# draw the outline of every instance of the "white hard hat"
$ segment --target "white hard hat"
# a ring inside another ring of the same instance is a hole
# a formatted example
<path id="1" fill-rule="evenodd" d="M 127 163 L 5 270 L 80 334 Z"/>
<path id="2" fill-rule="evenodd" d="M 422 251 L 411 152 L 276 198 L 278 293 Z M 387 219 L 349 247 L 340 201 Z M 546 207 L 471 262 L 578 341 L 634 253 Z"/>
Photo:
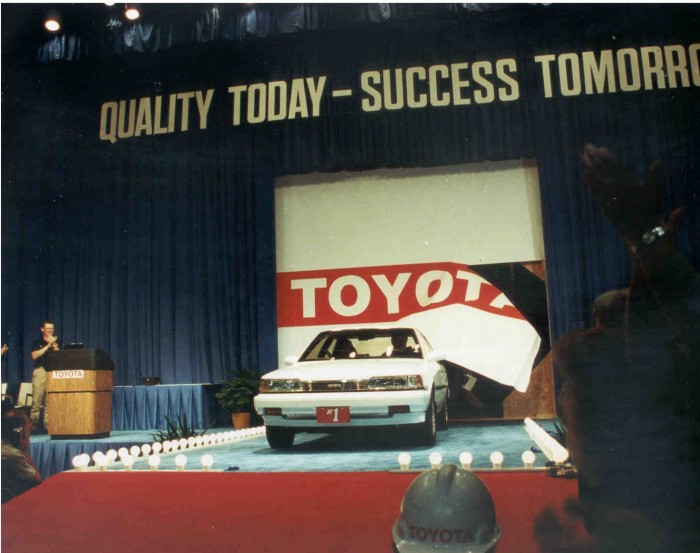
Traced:
<path id="1" fill-rule="evenodd" d="M 394 525 L 392 534 L 394 543 L 399 553 L 435 553 L 439 552 L 484 553 L 493 547 L 503 534 L 496 521 L 494 505 L 489 490 L 477 476 L 452 464 L 447 464 L 422 474 L 413 481 L 404 495 L 401 507 L 401 514 Z"/>

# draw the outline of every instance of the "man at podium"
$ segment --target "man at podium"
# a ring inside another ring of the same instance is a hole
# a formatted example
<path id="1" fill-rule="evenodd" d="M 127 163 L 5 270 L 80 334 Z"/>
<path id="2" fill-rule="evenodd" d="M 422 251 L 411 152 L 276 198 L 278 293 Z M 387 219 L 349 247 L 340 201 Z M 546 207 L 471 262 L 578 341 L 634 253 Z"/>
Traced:
<path id="1" fill-rule="evenodd" d="M 34 368 L 32 376 L 32 390 L 33 400 L 30 412 L 31 424 L 31 429 L 33 432 L 39 430 L 40 426 L 40 420 L 41 408 L 44 407 L 44 429 L 46 429 L 48 424 L 48 410 L 46 404 L 46 353 L 49 351 L 58 351 L 62 346 L 60 340 L 54 335 L 55 327 L 52 321 L 46 319 L 40 328 L 41 336 L 39 339 L 33 341 L 31 347 L 31 357 L 34 362 Z"/>

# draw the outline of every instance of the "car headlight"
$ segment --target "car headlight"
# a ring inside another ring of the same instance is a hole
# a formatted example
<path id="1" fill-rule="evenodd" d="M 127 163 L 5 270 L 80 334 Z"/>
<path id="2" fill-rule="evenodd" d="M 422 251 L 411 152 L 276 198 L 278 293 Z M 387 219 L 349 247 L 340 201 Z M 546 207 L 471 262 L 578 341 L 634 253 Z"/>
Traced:
<path id="1" fill-rule="evenodd" d="M 296 392 L 300 392 L 304 391 L 304 387 L 302 383 L 299 379 L 261 379 L 259 390 L 262 393 L 273 393 Z"/>
<path id="2" fill-rule="evenodd" d="M 367 389 L 371 391 L 384 390 L 413 390 L 424 389 L 422 378 L 420 375 L 404 375 L 400 376 L 396 376 L 374 377 L 370 378 L 368 382 Z"/>

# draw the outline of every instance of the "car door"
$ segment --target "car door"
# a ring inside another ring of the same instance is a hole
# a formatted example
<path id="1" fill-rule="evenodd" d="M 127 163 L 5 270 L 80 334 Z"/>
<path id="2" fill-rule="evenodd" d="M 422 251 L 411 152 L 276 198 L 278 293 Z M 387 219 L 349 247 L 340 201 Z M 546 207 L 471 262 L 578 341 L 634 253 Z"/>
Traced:
<path id="1" fill-rule="evenodd" d="M 435 396 L 438 411 L 441 411 L 446 404 L 449 390 L 448 383 L 448 377 L 447 372 L 442 362 L 435 360 L 431 360 L 432 354 L 436 353 L 427 339 L 421 332 L 417 331 L 423 352 L 425 357 L 431 365 L 435 372 L 434 380 Z"/>

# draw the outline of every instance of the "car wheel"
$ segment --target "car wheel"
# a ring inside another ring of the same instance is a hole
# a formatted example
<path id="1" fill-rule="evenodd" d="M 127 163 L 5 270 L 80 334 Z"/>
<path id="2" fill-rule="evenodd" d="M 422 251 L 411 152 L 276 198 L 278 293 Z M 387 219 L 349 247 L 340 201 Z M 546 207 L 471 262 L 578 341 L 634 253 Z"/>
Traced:
<path id="1" fill-rule="evenodd" d="M 425 420 L 420 426 L 420 430 L 419 439 L 420 445 L 427 446 L 432 446 L 436 443 L 437 425 L 436 407 L 435 400 L 433 395 L 426 413 Z"/>
<path id="2" fill-rule="evenodd" d="M 437 419 L 437 430 L 447 430 L 448 426 L 448 411 L 447 400 L 442 409 L 438 412 Z"/>
<path id="3" fill-rule="evenodd" d="M 266 429 L 266 435 L 269 446 L 274 449 L 283 449 L 292 447 L 295 436 L 295 431 L 284 427 L 268 427 Z"/>

